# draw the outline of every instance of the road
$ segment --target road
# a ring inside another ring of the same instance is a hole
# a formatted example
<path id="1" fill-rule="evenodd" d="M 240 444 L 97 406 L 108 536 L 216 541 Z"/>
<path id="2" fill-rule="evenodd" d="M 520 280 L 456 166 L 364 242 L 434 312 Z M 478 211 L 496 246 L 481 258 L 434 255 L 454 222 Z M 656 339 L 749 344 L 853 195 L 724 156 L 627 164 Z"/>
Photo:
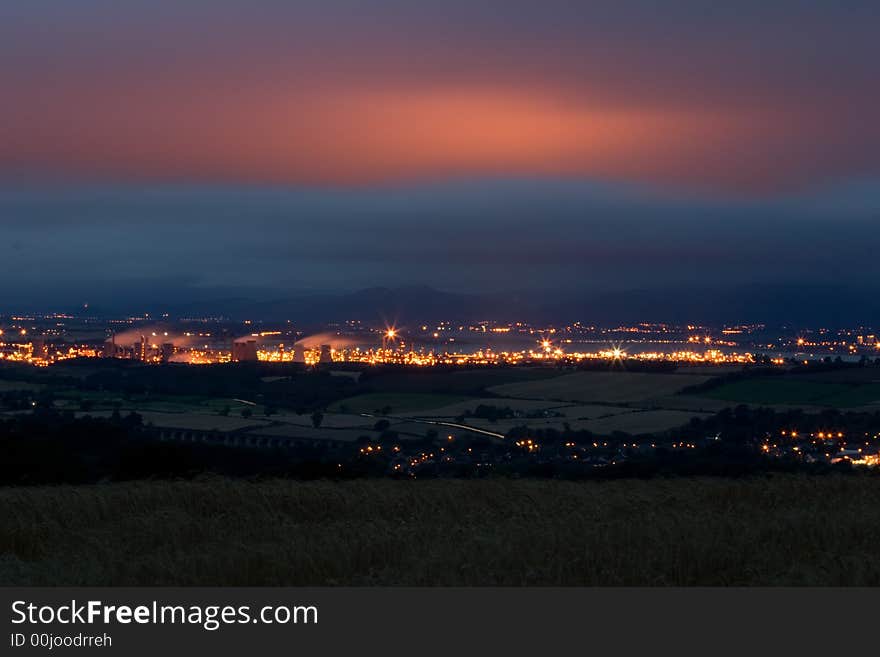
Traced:
<path id="1" fill-rule="evenodd" d="M 505 438 L 504 434 L 499 433 L 486 430 L 459 423 L 449 422 L 419 418 L 392 416 L 377 416 L 373 414 L 361 413 L 360 416 L 370 418 L 376 418 L 392 420 L 403 422 L 412 422 L 454 428 L 503 440 Z"/>

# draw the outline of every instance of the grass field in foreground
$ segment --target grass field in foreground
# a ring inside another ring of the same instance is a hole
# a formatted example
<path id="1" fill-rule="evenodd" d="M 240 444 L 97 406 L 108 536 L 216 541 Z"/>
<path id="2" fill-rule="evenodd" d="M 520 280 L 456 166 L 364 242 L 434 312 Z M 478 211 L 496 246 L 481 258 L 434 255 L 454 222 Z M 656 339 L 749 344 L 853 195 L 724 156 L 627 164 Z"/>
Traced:
<path id="1" fill-rule="evenodd" d="M 0 489 L 0 583 L 7 585 L 796 585 L 880 585 L 880 477 L 778 475 L 751 479 L 673 479 L 576 482 L 537 480 L 466 480 L 311 482 L 276 480 L 253 483 L 223 479 L 188 482 L 146 482 L 99 485 Z"/>

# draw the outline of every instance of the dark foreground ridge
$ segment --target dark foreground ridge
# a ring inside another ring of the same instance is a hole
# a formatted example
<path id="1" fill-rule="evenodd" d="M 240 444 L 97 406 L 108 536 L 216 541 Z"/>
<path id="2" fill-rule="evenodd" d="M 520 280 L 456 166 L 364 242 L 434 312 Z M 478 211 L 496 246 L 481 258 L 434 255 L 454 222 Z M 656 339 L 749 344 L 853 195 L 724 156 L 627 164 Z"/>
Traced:
<path id="1" fill-rule="evenodd" d="M 268 480 L 256 482 L 228 479 L 0 489 L 0 505 L 7 513 L 0 539 L 0 580 L 9 585 L 822 585 L 880 585 L 880 479 L 871 475 L 838 476 L 774 475 L 743 478 L 690 478 L 580 482 L 545 480 L 316 481 Z"/>

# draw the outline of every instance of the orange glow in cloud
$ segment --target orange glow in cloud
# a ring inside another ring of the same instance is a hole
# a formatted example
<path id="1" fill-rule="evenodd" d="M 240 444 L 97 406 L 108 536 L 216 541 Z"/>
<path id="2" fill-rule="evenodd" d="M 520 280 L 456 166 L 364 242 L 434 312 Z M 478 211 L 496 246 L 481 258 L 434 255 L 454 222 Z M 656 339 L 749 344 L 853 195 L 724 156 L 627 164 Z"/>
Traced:
<path id="1" fill-rule="evenodd" d="M 82 0 L 75 3 L 25 3 L 0 18 L 0 177 L 22 174 L 190 181 L 361 184 L 453 176 L 572 176 L 752 191 L 820 183 L 878 172 L 880 92 L 876 83 L 877 8 L 814 2 L 796 12 L 772 2 L 702 11 L 695 7 L 658 8 L 655 2 L 528 0 L 488 2 L 384 2 L 367 8 L 346 0 L 301 0 L 255 9 L 243 0 L 205 4 L 191 0 L 116 3 Z"/>
<path id="2" fill-rule="evenodd" d="M 737 181 L 737 143 L 767 136 L 751 117 L 681 109 L 614 107 L 519 90 L 468 88 L 411 88 L 396 90 L 340 89 L 305 95 L 296 91 L 205 88 L 166 84 L 80 92 L 78 105 L 64 105 L 65 92 L 7 126 L 5 162 L 23 167 L 45 165 L 85 175 L 307 184 L 359 184 L 460 175 L 550 175 L 616 177 L 652 181 L 728 185 Z M 747 157 L 742 170 L 761 173 Z"/>

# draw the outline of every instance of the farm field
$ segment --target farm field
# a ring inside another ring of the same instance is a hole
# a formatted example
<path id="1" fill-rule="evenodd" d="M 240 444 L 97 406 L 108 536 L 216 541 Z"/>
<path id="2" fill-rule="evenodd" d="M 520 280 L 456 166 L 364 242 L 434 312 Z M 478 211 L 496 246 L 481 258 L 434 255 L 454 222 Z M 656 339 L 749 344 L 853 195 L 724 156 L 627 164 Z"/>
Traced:
<path id="1" fill-rule="evenodd" d="M 566 426 L 576 431 L 587 430 L 600 435 L 619 431 L 636 435 L 656 431 L 664 431 L 686 425 L 694 417 L 705 417 L 709 415 L 675 410 L 648 410 L 628 408 L 623 412 L 593 419 L 568 420 L 564 418 L 532 419 L 508 419 L 492 422 L 482 419 L 468 419 L 467 423 L 484 429 L 505 433 L 516 427 L 525 425 L 534 429 L 549 429 L 564 430 Z"/>
<path id="2" fill-rule="evenodd" d="M 370 435 L 372 431 L 371 427 L 357 428 L 333 428 L 321 426 L 317 429 L 311 426 L 284 424 L 277 425 L 266 425 L 246 431 L 250 434 L 264 436 L 307 439 L 312 440 L 333 440 L 354 441 L 364 435 Z"/>
<path id="3" fill-rule="evenodd" d="M 728 383 L 703 394 L 709 398 L 739 403 L 758 405 L 820 406 L 844 408 L 861 406 L 880 403 L 880 383 L 851 384 L 806 380 L 800 377 L 769 377 L 750 379 Z"/>
<path id="4" fill-rule="evenodd" d="M 444 394 L 471 397 L 484 395 L 486 389 L 496 385 L 547 379 L 559 376 L 559 371 L 551 367 L 505 367 L 468 370 L 424 370 L 385 372 L 361 377 L 361 382 L 376 392 L 395 392 Z"/>
<path id="5" fill-rule="evenodd" d="M 487 419 L 475 418 L 466 418 L 465 424 L 489 431 L 501 433 L 505 433 L 517 427 L 527 426 L 532 429 L 548 429 L 563 430 L 567 421 L 563 418 L 529 419 L 522 418 L 508 419 L 500 419 L 493 422 Z M 575 430 L 586 429 L 586 421 L 568 421 L 568 425 Z"/>
<path id="6" fill-rule="evenodd" d="M 859 384 L 880 383 L 880 372 L 876 369 L 868 367 L 864 368 L 860 367 L 852 367 L 843 369 L 836 369 L 828 371 L 811 372 L 798 375 L 798 378 L 805 380 L 824 383 L 836 383 Z"/>
<path id="7" fill-rule="evenodd" d="M 735 402 L 719 399 L 688 394 L 654 398 L 651 405 L 662 409 L 689 411 L 697 413 L 717 413 L 727 408 L 731 408 L 737 405 Z"/>
<path id="8" fill-rule="evenodd" d="M 553 408 L 552 410 L 560 413 L 568 420 L 590 420 L 599 419 L 632 412 L 634 408 L 626 406 L 616 406 L 608 404 L 573 404 L 568 406 L 561 406 Z"/>
<path id="9" fill-rule="evenodd" d="M 114 393 L 91 391 L 62 391 L 58 392 L 54 404 L 57 408 L 68 409 L 77 409 L 84 403 L 94 410 L 109 410 L 118 409 L 122 412 L 134 411 L 140 413 L 146 412 L 175 413 L 194 412 L 198 413 L 217 414 L 227 408 L 231 414 L 236 414 L 245 408 L 250 408 L 255 414 L 263 412 L 264 408 L 260 405 L 230 398 L 217 398 L 187 395 L 131 395 L 126 397 Z"/>
<path id="10" fill-rule="evenodd" d="M 0 536 L 0 581 L 7 585 L 50 586 L 516 586 L 520 585 L 687 586 L 875 586 L 880 584 L 880 478 L 864 475 L 838 476 L 776 475 L 733 479 L 692 478 L 582 482 L 524 479 L 399 481 L 385 480 L 321 481 L 208 479 L 0 489 L 0 508 L 7 510 Z"/>
<path id="11" fill-rule="evenodd" d="M 426 393 L 396 392 L 364 394 L 335 403 L 328 409 L 335 413 L 345 412 L 359 419 L 358 413 L 372 413 L 386 407 L 394 431 L 403 431 L 397 424 L 408 417 L 452 422 L 464 415 L 464 424 L 498 433 L 506 433 L 515 427 L 526 426 L 536 429 L 570 429 L 609 433 L 615 431 L 641 433 L 666 430 L 684 425 L 693 417 L 706 414 L 691 407 L 666 409 L 654 399 L 678 400 L 674 393 L 685 387 L 706 381 L 710 377 L 700 374 L 669 374 L 614 372 L 580 372 L 565 374 L 545 369 L 530 373 L 528 379 L 492 386 L 486 391 L 491 395 L 451 396 L 445 393 Z M 491 420 L 468 416 L 481 405 L 510 409 L 521 416 Z M 485 381 L 515 371 L 482 371 L 457 373 Z M 699 400 L 703 406 L 729 406 L 722 401 Z M 524 417 L 542 411 L 548 412 L 544 417 Z M 448 379 L 456 372 L 441 373 Z M 425 427 L 414 426 L 421 435 Z"/>
<path id="12" fill-rule="evenodd" d="M 579 426 L 598 434 L 606 434 L 618 431 L 632 434 L 649 433 L 653 431 L 664 431 L 686 425 L 692 417 L 708 417 L 710 414 L 698 414 L 690 412 L 671 410 L 636 410 L 629 413 L 616 415 L 610 417 L 583 422 Z"/>
<path id="13" fill-rule="evenodd" d="M 36 391 L 45 388 L 45 386 L 41 384 L 21 381 L 9 380 L 4 380 L 0 379 L 0 392 L 19 391 L 19 390 Z"/>
<path id="14" fill-rule="evenodd" d="M 663 374 L 633 372 L 577 372 L 544 380 L 506 384 L 492 387 L 488 391 L 501 396 L 518 398 L 556 400 L 578 402 L 603 402 L 622 403 L 639 402 L 654 398 L 675 394 L 687 386 L 696 385 L 708 380 L 712 377 L 697 375 Z"/>
<path id="15" fill-rule="evenodd" d="M 434 425 L 426 423 L 422 423 L 402 421 L 403 422 L 392 422 L 391 428 L 402 440 L 423 438 L 429 431 L 434 431 L 441 435 L 445 435 L 449 433 L 458 434 L 460 430 L 448 428 L 441 425 Z M 497 429 L 487 428 L 491 431 L 498 431 Z"/>
<path id="16" fill-rule="evenodd" d="M 203 387 L 182 385 L 177 376 L 180 371 L 197 378 L 202 370 L 126 370 L 128 377 L 141 377 L 139 386 L 78 387 L 65 378 L 53 384 L 19 381 L 14 376 L 0 381 L 0 392 L 26 387 L 32 390 L 50 390 L 57 410 L 106 417 L 117 409 L 123 414 L 133 411 L 142 415 L 145 423 L 164 428 L 228 431 L 271 430 L 279 435 L 337 438 L 344 433 L 379 436 L 374 424 L 384 416 L 390 423 L 390 431 L 423 436 L 430 426 L 406 421 L 411 418 L 464 424 L 501 434 L 518 427 L 588 430 L 598 434 L 620 431 L 628 433 L 663 432 L 686 424 L 692 419 L 744 404 L 818 412 L 827 408 L 871 410 L 880 408 L 880 383 L 876 369 L 856 367 L 771 376 L 756 370 L 751 376 L 698 392 L 681 390 L 711 380 L 713 369 L 706 367 L 685 367 L 674 373 L 633 371 L 577 371 L 556 366 L 461 369 L 371 369 L 338 371 L 343 376 L 328 376 L 328 372 L 295 372 L 260 377 L 249 369 L 241 369 L 240 380 L 224 369 L 225 383 L 212 394 L 192 394 Z M 516 417 L 491 420 L 472 417 L 479 405 L 512 410 Z M 313 427 L 312 411 L 317 408 L 324 412 L 320 428 Z M 11 405 L 5 415 L 26 411 Z M 717 368 L 719 376 L 730 372 L 730 368 Z"/>
<path id="17" fill-rule="evenodd" d="M 170 413 L 143 411 L 137 411 L 142 416 L 144 424 L 162 428 L 172 428 L 222 432 L 235 431 L 250 427 L 260 427 L 270 425 L 265 419 L 257 418 L 243 418 L 239 416 L 223 416 L 215 414 L 191 413 Z M 77 416 L 107 417 L 111 416 L 111 411 L 98 411 L 94 412 L 77 412 Z"/>
<path id="18" fill-rule="evenodd" d="M 383 408 L 388 408 L 391 415 L 402 412 L 424 411 L 457 403 L 468 399 L 459 395 L 423 393 L 394 392 L 396 393 L 368 393 L 344 399 L 329 406 L 328 410 L 335 412 L 378 414 Z"/>
<path id="19" fill-rule="evenodd" d="M 368 426 L 372 427 L 376 420 L 358 415 L 325 412 L 322 417 L 321 428 L 336 428 L 340 429 L 351 428 L 356 428 Z M 267 419 L 274 423 L 281 423 L 296 426 L 302 426 L 313 427 L 311 414 L 305 414 L 299 415 L 291 413 L 281 413 L 272 415 Z"/>
<path id="20" fill-rule="evenodd" d="M 491 397 L 466 398 L 457 402 L 439 407 L 430 407 L 416 409 L 394 414 L 398 416 L 420 417 L 429 415 L 434 418 L 454 418 L 468 412 L 473 412 L 478 406 L 483 405 L 501 407 L 508 407 L 513 411 L 528 412 L 554 408 L 561 411 L 560 404 L 541 400 L 504 399 Z"/>

